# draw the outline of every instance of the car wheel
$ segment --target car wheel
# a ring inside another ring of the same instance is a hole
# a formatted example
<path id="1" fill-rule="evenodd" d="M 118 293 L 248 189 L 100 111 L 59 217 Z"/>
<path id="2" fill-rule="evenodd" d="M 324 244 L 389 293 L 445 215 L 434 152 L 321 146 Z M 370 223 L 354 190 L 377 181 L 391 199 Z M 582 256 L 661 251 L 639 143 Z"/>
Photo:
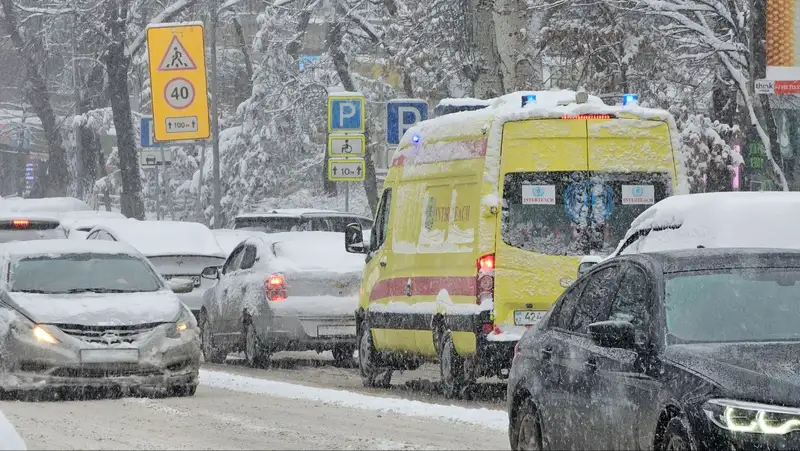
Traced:
<path id="1" fill-rule="evenodd" d="M 190 397 L 195 395 L 197 388 L 197 384 L 183 384 L 170 387 L 169 392 L 169 396 L 178 397 Z"/>
<path id="2" fill-rule="evenodd" d="M 687 420 L 684 417 L 678 416 L 670 419 L 666 427 L 658 449 L 665 451 L 693 451 L 698 449 L 697 445 L 690 433 L 690 428 Z"/>
<path id="3" fill-rule="evenodd" d="M 390 388 L 392 372 L 391 370 L 379 370 L 375 365 L 376 350 L 374 349 L 371 331 L 368 324 L 365 321 L 362 325 L 361 332 L 359 339 L 359 371 L 362 379 L 362 383 L 365 387 L 372 388 Z"/>
<path id="4" fill-rule="evenodd" d="M 353 346 L 340 346 L 332 349 L 332 352 L 335 363 L 339 364 L 343 364 L 352 363 L 353 359 L 353 355 L 355 350 Z"/>
<path id="5" fill-rule="evenodd" d="M 244 349 L 247 365 L 251 367 L 258 368 L 266 366 L 269 360 L 269 356 L 258 335 L 255 326 L 249 321 L 245 327 L 245 349 Z"/>
<path id="6" fill-rule="evenodd" d="M 218 364 L 225 363 L 227 356 L 227 352 L 219 350 L 214 347 L 211 329 L 208 325 L 207 312 L 201 311 L 199 323 L 201 339 L 201 346 L 205 361 Z"/>
<path id="7" fill-rule="evenodd" d="M 543 449 L 542 445 L 541 424 L 538 412 L 530 399 L 528 399 L 519 407 L 511 433 L 511 446 L 513 450 L 527 451 L 532 450 L 538 451 Z"/>
<path id="8" fill-rule="evenodd" d="M 441 341 L 441 353 L 439 357 L 441 380 L 441 384 L 443 395 L 447 398 L 453 398 L 459 395 L 465 387 L 464 368 L 464 360 L 457 353 L 452 339 L 452 335 L 450 331 L 444 331 Z"/>

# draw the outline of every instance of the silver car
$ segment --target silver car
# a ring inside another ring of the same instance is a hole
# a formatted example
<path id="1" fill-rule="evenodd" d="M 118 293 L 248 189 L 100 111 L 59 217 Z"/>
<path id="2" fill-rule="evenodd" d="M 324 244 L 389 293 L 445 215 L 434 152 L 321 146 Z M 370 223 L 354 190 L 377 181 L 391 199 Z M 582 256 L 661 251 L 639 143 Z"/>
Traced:
<path id="1" fill-rule="evenodd" d="M 101 241 L 79 241 L 62 239 L 7 243 L 0 246 L 0 391 L 12 392 L 49 388 L 119 387 L 123 389 L 178 396 L 192 396 L 196 391 L 200 361 L 200 339 L 196 321 L 188 308 L 180 302 L 175 293 L 191 289 L 191 281 L 167 283 L 143 256 L 127 244 Z"/>
<path id="2" fill-rule="evenodd" d="M 335 361 L 347 362 L 352 360 L 356 346 L 356 330 L 355 315 L 363 266 L 363 257 L 347 253 L 342 245 L 343 234 L 335 232 L 286 232 L 250 237 L 240 243 L 232 252 L 220 271 L 215 265 L 203 270 L 203 276 L 217 281 L 216 285 L 205 293 L 203 307 L 199 317 L 202 332 L 205 360 L 220 364 L 231 351 L 243 351 L 250 366 L 262 366 L 273 352 L 296 350 L 332 351 Z"/>

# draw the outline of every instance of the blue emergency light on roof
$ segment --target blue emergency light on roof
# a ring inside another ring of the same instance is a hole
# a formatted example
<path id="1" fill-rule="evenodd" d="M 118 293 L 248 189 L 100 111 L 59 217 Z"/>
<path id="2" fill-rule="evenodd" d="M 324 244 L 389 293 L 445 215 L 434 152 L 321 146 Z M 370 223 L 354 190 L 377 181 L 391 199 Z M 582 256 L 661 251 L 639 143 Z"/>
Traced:
<path id="1" fill-rule="evenodd" d="M 527 105 L 529 103 L 535 103 L 536 101 L 536 95 L 534 94 L 529 94 L 527 95 L 523 95 L 522 98 L 522 105 L 523 107 Z"/>
<path id="2" fill-rule="evenodd" d="M 624 94 L 622 100 L 623 106 L 631 105 L 635 105 L 638 104 L 638 96 L 639 95 L 630 93 L 631 94 Z"/>
<path id="3" fill-rule="evenodd" d="M 415 133 L 412 137 L 412 142 L 415 143 L 419 143 L 420 140 L 420 136 L 416 134 Z"/>

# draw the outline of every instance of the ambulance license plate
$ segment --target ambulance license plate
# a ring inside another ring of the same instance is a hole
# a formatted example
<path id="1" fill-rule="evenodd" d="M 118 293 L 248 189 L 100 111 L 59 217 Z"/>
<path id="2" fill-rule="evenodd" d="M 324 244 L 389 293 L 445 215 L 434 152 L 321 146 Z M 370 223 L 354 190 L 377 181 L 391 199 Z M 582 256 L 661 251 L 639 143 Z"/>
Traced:
<path id="1" fill-rule="evenodd" d="M 538 311 L 518 310 L 514 312 L 514 321 L 515 325 L 524 326 L 537 324 L 544 316 L 548 312 L 544 311 Z"/>

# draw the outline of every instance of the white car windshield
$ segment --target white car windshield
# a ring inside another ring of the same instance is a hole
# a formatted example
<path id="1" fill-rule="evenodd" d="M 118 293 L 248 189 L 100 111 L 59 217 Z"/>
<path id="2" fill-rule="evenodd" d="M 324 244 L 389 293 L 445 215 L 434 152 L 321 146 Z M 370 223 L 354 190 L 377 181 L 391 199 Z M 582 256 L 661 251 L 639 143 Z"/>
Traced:
<path id="1" fill-rule="evenodd" d="M 78 253 L 56 256 L 39 256 L 22 258 L 11 265 L 10 279 L 11 291 L 18 292 L 45 293 L 67 293 L 90 292 L 106 293 L 121 292 L 153 292 L 161 289 L 161 283 L 155 274 L 145 262 L 132 256 L 123 254 L 109 254 Z M 52 278 L 47 275 L 57 275 Z"/>

